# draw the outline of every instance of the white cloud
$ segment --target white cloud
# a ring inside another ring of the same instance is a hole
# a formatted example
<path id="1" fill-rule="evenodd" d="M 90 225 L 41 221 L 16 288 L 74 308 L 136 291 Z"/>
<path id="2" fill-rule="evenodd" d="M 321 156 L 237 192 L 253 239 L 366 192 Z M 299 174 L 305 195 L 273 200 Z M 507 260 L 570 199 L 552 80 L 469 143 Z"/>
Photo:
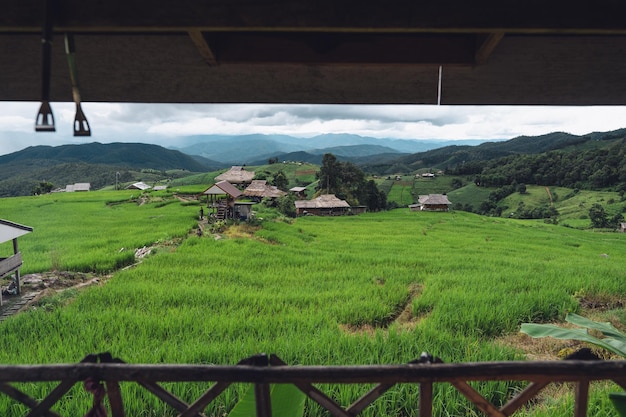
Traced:
<path id="1" fill-rule="evenodd" d="M 325 133 L 350 133 L 364 136 L 406 139 L 507 139 L 523 135 L 535 136 L 560 131 L 580 135 L 596 131 L 609 131 L 624 127 L 626 116 L 626 107 L 551 107 L 529 106 L 424 106 L 402 105 L 294 105 L 272 104 L 139 104 L 117 103 L 83 103 L 82 108 L 88 119 L 92 130 L 92 136 L 88 138 L 75 138 L 72 134 L 75 105 L 71 103 L 51 103 L 58 130 L 54 133 L 34 133 L 34 122 L 40 103 L 24 103 L 0 102 L 0 154 L 10 153 L 28 146 L 40 144 L 56 146 L 71 143 L 128 141 L 154 143 L 166 146 L 176 145 L 176 139 L 184 136 L 217 134 L 228 135 L 253 134 L 283 134 L 301 137 L 310 137 Z"/>

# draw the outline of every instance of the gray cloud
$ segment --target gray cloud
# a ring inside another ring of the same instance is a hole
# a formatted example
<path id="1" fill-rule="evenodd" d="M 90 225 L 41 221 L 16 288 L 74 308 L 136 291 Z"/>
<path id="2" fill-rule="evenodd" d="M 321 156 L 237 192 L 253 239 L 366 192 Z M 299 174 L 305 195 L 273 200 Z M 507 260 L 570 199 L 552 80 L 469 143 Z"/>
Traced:
<path id="1" fill-rule="evenodd" d="M 68 143 L 131 141 L 173 146 L 183 142 L 185 136 L 214 134 L 231 135 L 259 133 L 264 134 L 286 134 L 305 138 L 325 133 L 350 133 L 366 136 L 405 139 L 505 139 L 523 135 L 539 135 L 557 131 L 581 134 L 597 131 L 608 131 L 623 127 L 621 121 L 626 119 L 626 107 L 569 107 L 487 106 L 327 105 L 241 104 L 170 104 L 83 103 L 82 107 L 89 121 L 93 134 L 90 138 L 76 138 L 71 135 L 75 108 L 74 103 L 52 103 L 57 125 L 57 133 L 34 133 L 34 123 L 39 103 L 14 103 L 0 102 L 0 155 L 30 146 L 44 144 L 55 146 Z"/>

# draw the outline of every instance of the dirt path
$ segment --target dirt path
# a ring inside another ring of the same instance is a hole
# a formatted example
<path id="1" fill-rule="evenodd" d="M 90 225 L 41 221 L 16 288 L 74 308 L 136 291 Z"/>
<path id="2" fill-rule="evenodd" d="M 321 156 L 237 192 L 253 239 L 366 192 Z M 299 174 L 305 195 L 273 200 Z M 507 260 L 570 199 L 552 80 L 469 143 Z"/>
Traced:
<path id="1" fill-rule="evenodd" d="M 92 285 L 97 285 L 105 280 L 110 276 L 98 276 L 91 274 L 63 271 L 53 271 L 55 272 L 38 273 L 25 275 L 21 277 L 22 286 L 20 295 L 2 295 L 2 304 L 0 307 L 0 322 L 15 314 L 25 310 L 37 302 L 44 297 L 70 289 L 77 289 Z"/>

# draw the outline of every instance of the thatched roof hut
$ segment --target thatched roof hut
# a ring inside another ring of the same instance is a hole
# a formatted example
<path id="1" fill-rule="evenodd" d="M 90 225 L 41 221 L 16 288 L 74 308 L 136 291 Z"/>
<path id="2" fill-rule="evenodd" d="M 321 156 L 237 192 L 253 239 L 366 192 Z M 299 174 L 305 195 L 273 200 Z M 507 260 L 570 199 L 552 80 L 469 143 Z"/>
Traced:
<path id="1" fill-rule="evenodd" d="M 232 184 L 242 184 L 249 183 L 254 179 L 255 173 L 250 171 L 246 171 L 244 167 L 240 166 L 232 166 L 229 170 L 221 174 L 215 178 L 218 181 L 227 181 Z"/>
<path id="2" fill-rule="evenodd" d="M 443 194 L 431 194 L 427 195 L 420 195 L 417 204 L 413 204 L 409 206 L 412 211 L 448 211 L 449 207 L 452 203 L 449 201 L 447 196 Z"/>
<path id="3" fill-rule="evenodd" d="M 338 198 L 333 194 L 326 194 L 328 195 L 323 195 L 311 200 L 301 200 L 295 201 L 296 211 L 297 215 L 313 214 L 316 215 L 342 215 L 348 213 L 350 210 L 350 205 L 345 201 Z"/>
<path id="4" fill-rule="evenodd" d="M 258 199 L 265 198 L 276 198 L 281 197 L 287 195 L 287 193 L 279 189 L 275 186 L 269 185 L 266 180 L 253 180 L 249 186 L 244 190 L 243 195 L 247 197 Z"/>

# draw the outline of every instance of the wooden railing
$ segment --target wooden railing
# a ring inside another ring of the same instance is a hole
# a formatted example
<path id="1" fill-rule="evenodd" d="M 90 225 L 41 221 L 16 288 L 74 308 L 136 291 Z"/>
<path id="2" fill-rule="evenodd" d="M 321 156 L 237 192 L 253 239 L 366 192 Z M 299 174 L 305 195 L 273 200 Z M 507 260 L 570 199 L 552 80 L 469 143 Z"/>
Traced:
<path id="1" fill-rule="evenodd" d="M 102 382 L 102 397 L 106 391 L 112 417 L 124 417 L 125 413 L 119 382 L 128 381 L 138 384 L 177 411 L 180 417 L 201 416 L 205 408 L 233 383 L 249 383 L 254 385 L 257 417 L 271 417 L 269 383 L 292 384 L 335 417 L 353 417 L 358 415 L 393 386 L 399 384 L 417 384 L 419 388 L 419 417 L 430 417 L 433 413 L 433 384 L 451 384 L 473 404 L 487 416 L 509 416 L 537 396 L 539 392 L 551 383 L 573 382 L 575 397 L 573 416 L 578 417 L 586 416 L 590 381 L 611 380 L 626 389 L 626 361 L 520 361 L 446 364 L 421 359 L 405 365 L 321 366 L 289 366 L 274 355 L 257 355 L 243 360 L 235 366 L 207 365 L 139 365 L 127 364 L 106 354 L 88 355 L 80 364 L 12 365 L 0 366 L 0 391 L 31 409 L 27 416 L 60 416 L 52 408 L 75 384 L 90 381 L 97 385 Z M 527 387 L 501 407 L 491 403 L 470 385 L 470 381 L 528 381 Z M 341 405 L 313 385 L 318 383 L 341 384 L 377 384 L 353 404 Z M 186 382 L 206 382 L 211 384 L 203 394 L 189 405 L 163 388 L 158 382 Z M 16 382 L 60 381 L 42 401 L 37 401 L 15 387 Z"/>
<path id="2" fill-rule="evenodd" d="M 23 263 L 22 258 L 21 252 L 19 252 L 10 257 L 4 258 L 0 258 L 0 277 L 5 275 L 18 269 Z"/>

